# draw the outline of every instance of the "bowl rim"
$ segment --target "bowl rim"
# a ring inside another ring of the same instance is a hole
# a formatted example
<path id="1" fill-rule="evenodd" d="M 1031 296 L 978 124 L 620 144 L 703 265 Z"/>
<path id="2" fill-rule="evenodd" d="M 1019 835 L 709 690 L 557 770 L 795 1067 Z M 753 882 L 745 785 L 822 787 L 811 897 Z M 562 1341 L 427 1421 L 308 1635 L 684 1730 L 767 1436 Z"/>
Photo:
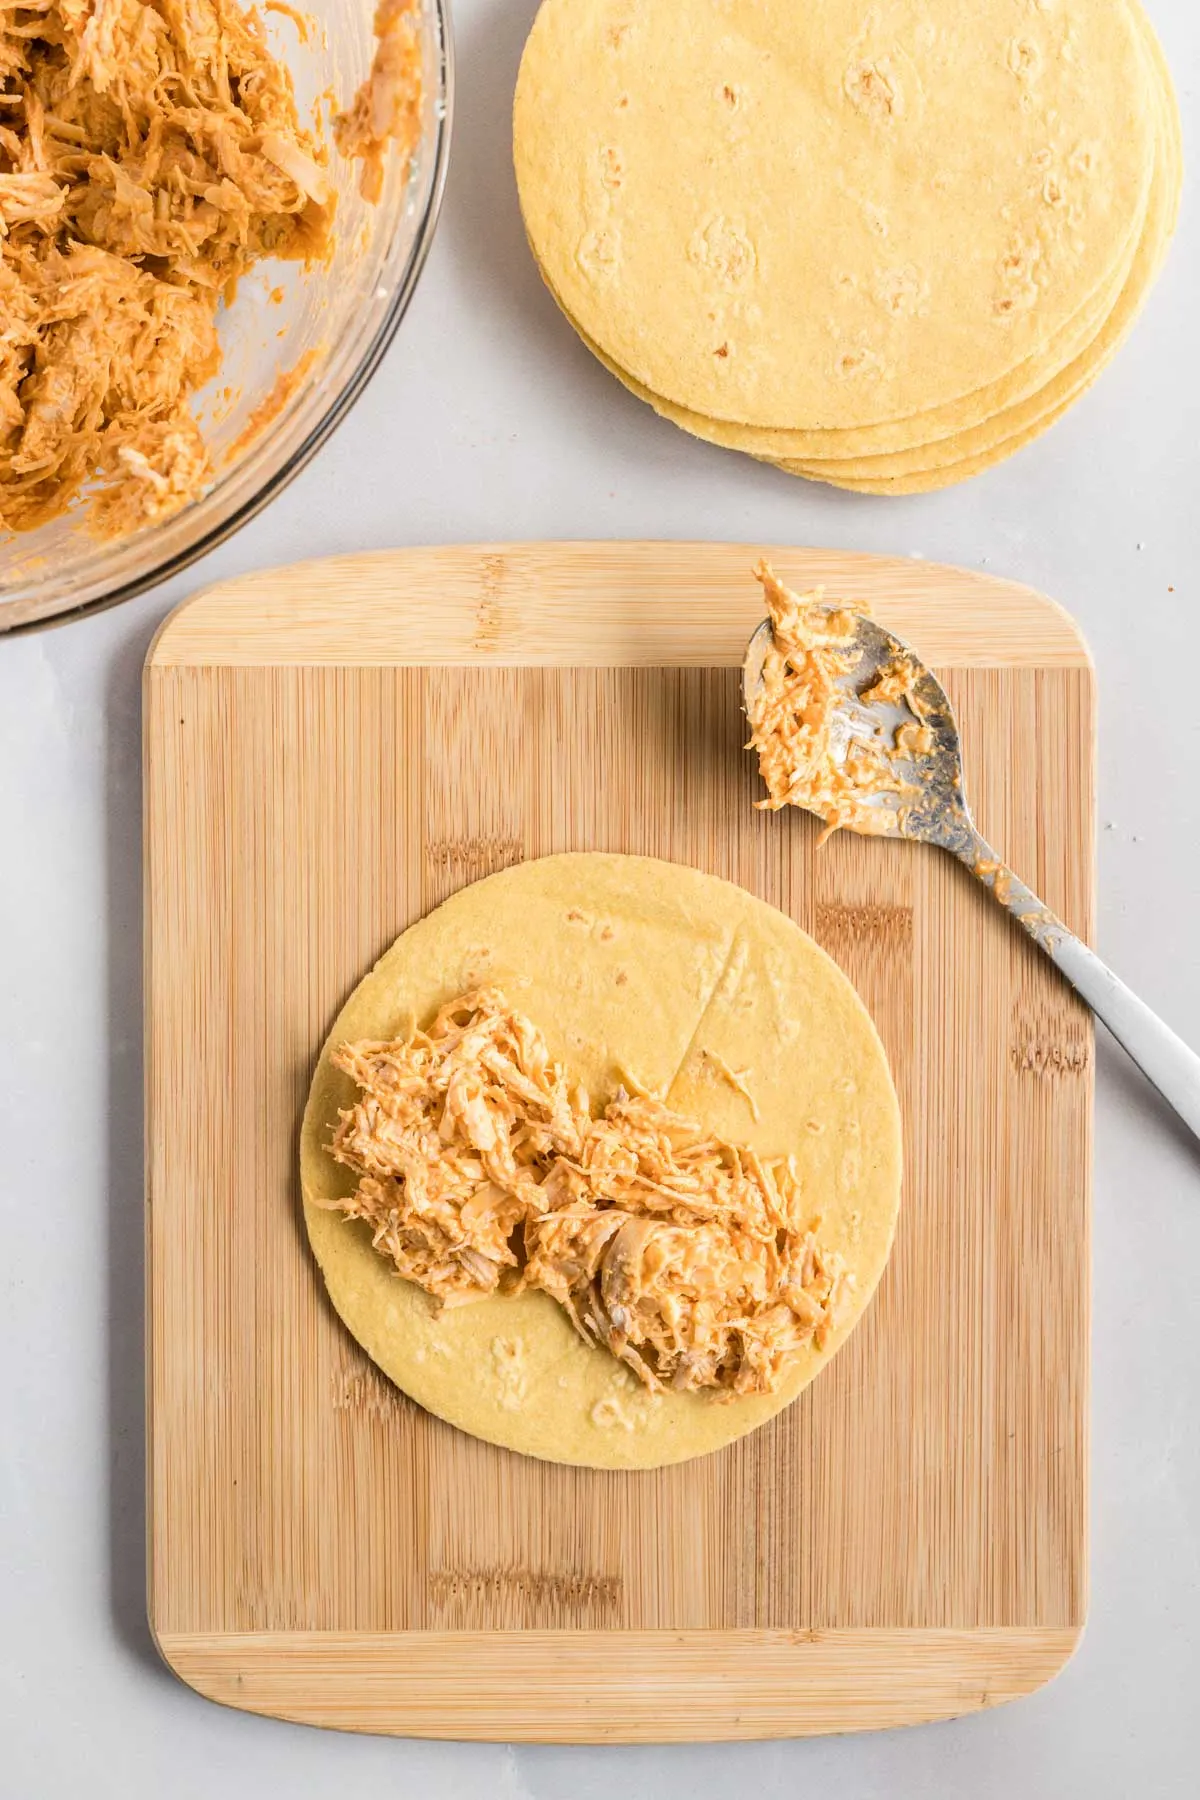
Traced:
<path id="1" fill-rule="evenodd" d="M 54 629 L 113 608 L 169 580 L 225 542 L 260 513 L 304 470 L 341 425 L 369 384 L 392 343 L 411 302 L 430 251 L 440 215 L 448 171 L 454 108 L 454 39 L 450 0 L 431 0 L 438 27 L 439 90 L 433 151 L 433 174 L 425 210 L 417 230 L 406 270 L 372 339 L 350 377 L 323 414 L 289 456 L 242 504 L 201 534 L 195 540 L 136 575 L 120 580 L 108 591 L 45 616 L 5 624 L 0 607 L 0 641 Z"/>

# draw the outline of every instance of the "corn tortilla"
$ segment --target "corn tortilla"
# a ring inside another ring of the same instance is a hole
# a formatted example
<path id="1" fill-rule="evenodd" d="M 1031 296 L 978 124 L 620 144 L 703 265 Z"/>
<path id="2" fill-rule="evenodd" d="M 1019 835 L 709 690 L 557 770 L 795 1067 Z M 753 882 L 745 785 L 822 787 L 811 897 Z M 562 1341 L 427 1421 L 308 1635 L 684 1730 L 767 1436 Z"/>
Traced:
<path id="1" fill-rule="evenodd" d="M 717 1449 L 767 1421 L 802 1390 L 850 1333 L 878 1284 L 891 1246 L 900 1199 L 901 1149 L 898 1105 L 881 1042 L 857 994 L 830 958 L 792 921 L 738 887 L 688 868 L 644 858 L 582 853 L 531 861 L 466 888 L 403 934 L 350 997 L 334 1025 L 315 1074 L 301 1133 L 301 1172 L 306 1227 L 332 1303 L 352 1334 L 393 1381 L 429 1411 L 487 1441 L 553 1461 L 608 1468 L 647 1468 L 680 1461 Z M 781 1391 L 729 1400 L 708 1393 L 651 1395 L 607 1351 L 584 1344 L 554 1301 L 540 1293 L 492 1298 L 442 1311 L 373 1249 L 367 1227 L 317 1204 L 353 1188 L 353 1174 L 332 1161 L 327 1148 L 339 1109 L 352 1103 L 355 1087 L 329 1060 L 340 1042 L 397 1036 L 481 979 L 498 986 L 543 1032 L 551 1050 L 601 1101 L 623 1080 L 664 1091 L 669 1104 L 769 1157 L 795 1153 L 823 1245 L 841 1255 L 856 1279 L 852 1304 L 823 1349 L 801 1353 Z M 720 1074 L 721 1064 L 745 1075 L 759 1113 Z"/>

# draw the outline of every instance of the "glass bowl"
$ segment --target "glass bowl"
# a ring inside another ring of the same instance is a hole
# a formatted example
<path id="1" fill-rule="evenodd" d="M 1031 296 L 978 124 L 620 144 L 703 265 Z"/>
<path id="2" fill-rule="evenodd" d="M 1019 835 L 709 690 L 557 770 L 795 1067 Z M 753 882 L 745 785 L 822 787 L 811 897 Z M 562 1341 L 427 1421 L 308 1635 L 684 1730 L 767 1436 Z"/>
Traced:
<path id="1" fill-rule="evenodd" d="M 0 539 L 0 634 L 29 630 L 114 605 L 169 577 L 220 543 L 260 510 L 313 456 L 348 412 L 379 364 L 408 306 L 431 242 L 445 179 L 451 121 L 452 55 L 448 0 L 421 0 L 424 63 L 422 136 L 406 175 L 395 157 L 388 159 L 381 199 L 370 206 L 357 194 L 358 167 L 331 150 L 329 173 L 337 190 L 335 243 L 328 265 L 307 270 L 292 263 L 265 260 L 241 282 L 234 304 L 219 315 L 223 368 L 194 403 L 218 472 L 207 492 L 176 514 L 108 544 L 88 534 L 83 506 L 38 529 Z M 370 69 L 374 51 L 373 0 L 298 0 L 299 9 L 314 23 L 304 42 L 290 18 L 273 12 L 262 15 L 273 50 L 292 70 L 301 117 L 309 116 L 319 97 L 330 90 L 347 105 Z M 252 416 L 269 402 L 270 424 L 255 433 Z"/>

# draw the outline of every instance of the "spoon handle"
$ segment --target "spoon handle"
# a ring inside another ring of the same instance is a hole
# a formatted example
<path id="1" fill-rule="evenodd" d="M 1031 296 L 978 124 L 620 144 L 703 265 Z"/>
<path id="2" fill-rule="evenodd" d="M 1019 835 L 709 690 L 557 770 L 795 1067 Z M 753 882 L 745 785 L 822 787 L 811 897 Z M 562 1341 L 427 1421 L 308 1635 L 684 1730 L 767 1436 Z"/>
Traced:
<path id="1" fill-rule="evenodd" d="M 1019 880 L 983 840 L 977 836 L 955 852 L 1047 955 L 1196 1136 L 1200 1138 L 1200 1058 Z"/>

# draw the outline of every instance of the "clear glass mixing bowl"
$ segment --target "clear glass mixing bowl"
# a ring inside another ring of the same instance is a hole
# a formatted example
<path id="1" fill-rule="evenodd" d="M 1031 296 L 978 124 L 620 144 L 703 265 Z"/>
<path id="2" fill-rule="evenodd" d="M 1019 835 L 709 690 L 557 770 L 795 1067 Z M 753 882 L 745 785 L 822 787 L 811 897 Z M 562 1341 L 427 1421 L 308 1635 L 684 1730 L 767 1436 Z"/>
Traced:
<path id="1" fill-rule="evenodd" d="M 357 193 L 358 168 L 332 151 L 330 173 L 337 187 L 336 243 L 328 266 L 306 270 L 290 263 L 265 261 L 241 284 L 235 303 L 219 317 L 224 367 L 196 404 L 219 473 L 209 491 L 182 511 L 131 536 L 105 545 L 88 535 L 81 508 L 35 531 L 0 539 L 0 635 L 66 619 L 115 604 L 170 576 L 219 543 L 255 514 L 306 464 L 348 412 L 384 355 L 411 298 L 432 238 L 444 182 L 449 141 L 452 93 L 452 52 L 447 0 L 423 0 L 424 116 L 421 143 L 406 177 L 395 158 L 388 162 L 382 198 L 371 207 Z M 293 72 L 302 117 L 328 89 L 347 105 L 369 70 L 374 51 L 373 0 L 297 0 L 298 8 L 317 24 L 303 43 L 293 22 L 279 13 L 262 14 L 273 47 Z M 270 425 L 223 461 L 284 374 L 307 367 Z"/>

